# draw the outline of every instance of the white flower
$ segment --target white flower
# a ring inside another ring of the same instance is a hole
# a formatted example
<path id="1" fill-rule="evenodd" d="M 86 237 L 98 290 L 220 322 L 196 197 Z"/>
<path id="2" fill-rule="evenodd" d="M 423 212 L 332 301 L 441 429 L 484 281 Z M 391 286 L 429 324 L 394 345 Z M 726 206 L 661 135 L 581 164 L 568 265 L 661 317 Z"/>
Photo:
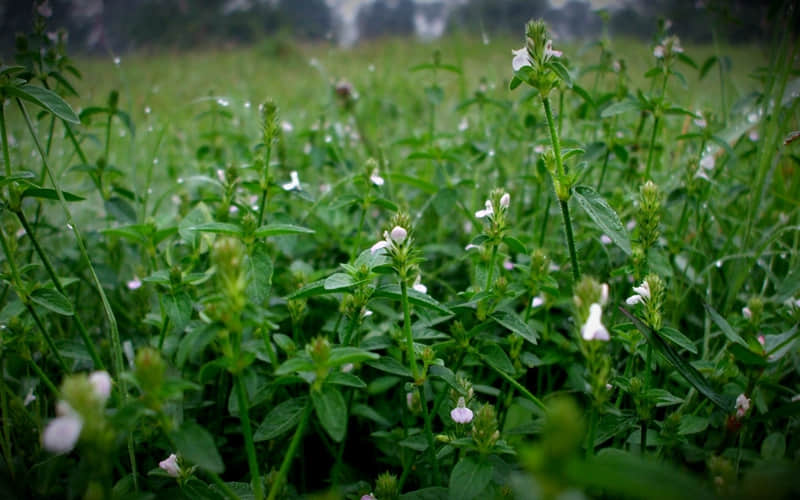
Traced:
<path id="1" fill-rule="evenodd" d="M 503 262 L 503 268 L 509 271 L 511 271 L 512 270 L 514 266 L 513 262 L 509 259 L 508 259 Z"/>
<path id="2" fill-rule="evenodd" d="M 534 153 L 539 154 L 540 154 L 544 153 L 545 149 L 544 145 L 539 144 L 535 146 L 534 147 Z"/>
<path id="3" fill-rule="evenodd" d="M 296 190 L 301 190 L 301 186 L 298 175 L 297 171 L 291 171 L 290 176 L 291 182 L 282 184 L 282 188 L 287 191 Z"/>
<path id="4" fill-rule="evenodd" d="M 660 59 L 664 57 L 664 48 L 662 45 L 658 45 L 653 49 L 653 54 L 655 57 Z"/>
<path id="5" fill-rule="evenodd" d="M 427 293 L 427 287 L 423 284 L 421 282 L 421 275 L 417 275 L 417 276 L 413 285 L 412 284 L 412 289 L 424 294 Z"/>
<path id="6" fill-rule="evenodd" d="M 97 397 L 104 403 L 105 403 L 111 394 L 112 380 L 108 372 L 103 370 L 104 371 L 95 371 L 89 375 L 89 381 L 91 384 Z"/>
<path id="7" fill-rule="evenodd" d="M 468 251 L 474 249 L 480 249 L 480 245 L 478 245 L 470 243 L 471 244 L 466 245 L 465 247 L 465 251 Z"/>
<path id="8" fill-rule="evenodd" d="M 759 135 L 757 130 L 751 130 L 748 136 L 751 141 L 753 142 L 757 142 L 759 139 Z"/>
<path id="9" fill-rule="evenodd" d="M 607 283 L 603 283 L 602 285 L 601 283 L 601 300 L 600 305 L 604 306 L 608 303 L 609 293 L 609 287 Z"/>
<path id="10" fill-rule="evenodd" d="M 545 302 L 544 298 L 540 295 L 539 296 L 535 296 L 532 300 L 531 305 L 532 308 L 536 308 L 542 306 Z"/>
<path id="11" fill-rule="evenodd" d="M 526 47 L 516 50 L 512 50 L 513 57 L 512 62 L 512 67 L 515 72 L 526 66 L 530 67 L 532 66 L 532 62 Z"/>
<path id="12" fill-rule="evenodd" d="M 701 128 L 706 128 L 707 125 L 707 121 L 702 117 L 701 117 L 693 120 L 694 124 Z"/>
<path id="13" fill-rule="evenodd" d="M 178 477 L 180 472 L 180 468 L 177 463 L 177 457 L 173 452 L 165 459 L 159 462 L 159 467 L 166 472 L 169 476 L 174 477 Z"/>
<path id="14" fill-rule="evenodd" d="M 51 17 L 52 15 L 52 9 L 49 4 L 49 2 L 45 1 L 38 5 L 37 9 L 37 13 L 41 16 L 47 18 Z"/>
<path id="15" fill-rule="evenodd" d="M 632 306 L 639 303 L 643 304 L 652 297 L 651 296 L 648 281 L 644 280 L 639 287 L 633 287 L 635 295 L 631 296 L 626 299 L 626 304 Z"/>
<path id="16" fill-rule="evenodd" d="M 42 444 L 45 449 L 53 453 L 62 454 L 70 452 L 75 446 L 82 430 L 83 422 L 80 416 L 64 401 L 59 401 L 56 406 L 56 411 L 59 416 L 49 422 L 42 435 Z"/>
<path id="17" fill-rule="evenodd" d="M 557 58 L 562 56 L 562 52 L 552 48 L 552 40 L 547 40 L 544 51 L 544 55 L 546 60 L 552 57 L 556 57 Z"/>
<path id="18" fill-rule="evenodd" d="M 23 402 L 23 406 L 27 406 L 38 398 L 33 394 L 33 388 L 31 388 L 26 395 Z"/>
<path id="19" fill-rule="evenodd" d="M 699 163 L 700 167 L 707 170 L 712 170 L 715 166 L 715 157 L 711 154 L 705 154 L 701 159 Z"/>
<path id="20" fill-rule="evenodd" d="M 752 313 L 749 307 L 743 307 L 742 310 L 742 314 L 744 318 L 749 320 L 750 319 L 752 318 Z"/>
<path id="21" fill-rule="evenodd" d="M 621 70 L 621 64 L 619 60 L 614 60 L 612 63 L 612 69 L 615 73 L 619 73 Z"/>
<path id="22" fill-rule="evenodd" d="M 281 128 L 284 133 L 290 133 L 294 130 L 293 125 L 289 122 L 285 120 L 281 122 Z"/>
<path id="23" fill-rule="evenodd" d="M 371 493 L 367 495 L 361 495 L 363 496 L 359 499 L 361 500 L 377 500 L 371 491 Z"/>
<path id="24" fill-rule="evenodd" d="M 708 182 L 711 182 L 711 179 L 703 169 L 698 169 L 695 174 L 694 178 L 701 178 Z"/>
<path id="25" fill-rule="evenodd" d="M 398 243 L 402 243 L 406 239 L 407 235 L 407 230 L 400 226 L 395 226 L 391 231 L 390 235 L 391 239 Z"/>
<path id="26" fill-rule="evenodd" d="M 465 116 L 459 123 L 458 128 L 458 130 L 462 132 L 467 130 L 469 126 L 469 122 Z"/>
<path id="27" fill-rule="evenodd" d="M 377 242 L 370 248 L 370 252 L 373 254 L 377 252 L 378 250 L 391 247 L 391 242 L 390 242 L 386 240 L 381 240 Z"/>
<path id="28" fill-rule="evenodd" d="M 134 278 L 126 283 L 127 286 L 129 290 L 136 290 L 140 288 L 142 286 L 142 282 L 138 277 L 134 277 Z"/>
<path id="29" fill-rule="evenodd" d="M 590 312 L 589 316 L 584 324 L 581 328 L 581 334 L 584 340 L 590 341 L 593 340 L 609 341 L 610 339 L 609 332 L 602 323 L 602 308 L 600 304 L 594 303 L 590 307 Z"/>
<path id="30" fill-rule="evenodd" d="M 340 367 L 340 371 L 344 373 L 347 373 L 351 372 L 354 368 L 354 364 L 352 363 L 346 363 Z"/>
<path id="31" fill-rule="evenodd" d="M 457 404 L 457 407 L 450 411 L 450 415 L 453 421 L 459 424 L 467 424 L 471 422 L 473 418 L 473 413 L 470 409 L 465 407 L 465 401 L 463 397 L 459 397 Z"/>
<path id="32" fill-rule="evenodd" d="M 384 179 L 379 175 L 378 174 L 378 170 L 376 169 L 374 170 L 373 170 L 370 176 L 370 180 L 374 185 L 379 186 L 383 186 L 384 184 Z"/>
<path id="33" fill-rule="evenodd" d="M 490 200 L 486 200 L 485 205 L 485 209 L 481 210 L 475 212 L 475 217 L 478 218 L 484 218 L 493 215 L 493 209 L 492 204 Z"/>
<path id="34" fill-rule="evenodd" d="M 606 234 L 602 234 L 600 238 L 600 242 L 604 245 L 608 245 L 612 243 L 612 239 L 607 235 Z"/>
<path id="35" fill-rule="evenodd" d="M 743 393 L 737 397 L 735 405 L 736 413 L 738 419 L 744 417 L 750 408 L 751 404 L 751 400 Z"/>
<path id="36" fill-rule="evenodd" d="M 762 347 L 765 347 L 766 341 L 765 336 L 763 335 L 759 335 L 757 338 L 757 339 L 759 343 Z"/>
<path id="37" fill-rule="evenodd" d="M 510 196 L 508 193 L 504 193 L 500 199 L 500 203 L 499 201 L 501 207 L 507 209 L 510 205 Z"/>

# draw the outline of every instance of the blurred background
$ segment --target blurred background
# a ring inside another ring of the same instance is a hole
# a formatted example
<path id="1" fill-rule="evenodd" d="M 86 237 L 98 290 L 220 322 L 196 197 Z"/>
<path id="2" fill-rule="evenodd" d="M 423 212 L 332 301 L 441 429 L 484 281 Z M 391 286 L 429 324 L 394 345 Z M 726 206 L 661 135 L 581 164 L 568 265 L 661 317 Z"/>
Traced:
<path id="1" fill-rule="evenodd" d="M 68 29 L 70 50 L 88 53 L 124 53 L 132 50 L 177 49 L 249 45 L 265 39 L 278 37 L 298 41 L 317 41 L 347 47 L 388 36 L 412 36 L 424 40 L 433 40 L 447 34 L 466 32 L 488 39 L 501 34 L 521 35 L 528 18 L 543 17 L 549 22 L 554 33 L 561 39 L 592 38 L 601 34 L 605 18 L 609 35 L 645 39 L 652 36 L 657 18 L 663 18 L 672 21 L 671 31 L 686 41 L 700 43 L 712 41 L 712 28 L 718 37 L 731 43 L 748 43 L 768 39 L 770 34 L 769 9 L 765 2 L 748 0 L 361 0 L 49 0 L 44 7 L 52 17 L 50 25 Z M 0 0 L 0 52 L 10 54 L 13 50 L 15 33 L 29 30 L 32 20 L 33 2 L 21 0 Z"/>

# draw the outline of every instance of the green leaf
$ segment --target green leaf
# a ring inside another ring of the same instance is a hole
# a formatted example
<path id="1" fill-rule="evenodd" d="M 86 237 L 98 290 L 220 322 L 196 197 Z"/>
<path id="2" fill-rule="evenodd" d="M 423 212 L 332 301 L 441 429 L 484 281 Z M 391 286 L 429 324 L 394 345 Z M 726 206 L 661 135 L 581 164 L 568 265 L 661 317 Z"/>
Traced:
<path id="1" fill-rule="evenodd" d="M 571 87 L 573 82 L 572 78 L 567 69 L 561 62 L 555 60 L 551 60 L 547 65 L 552 69 L 567 86 Z"/>
<path id="2" fill-rule="evenodd" d="M 351 373 L 347 373 L 340 371 L 332 371 L 325 380 L 325 383 L 330 384 L 342 385 L 344 386 L 358 388 L 366 388 L 367 386 L 365 382 L 359 377 Z"/>
<path id="3" fill-rule="evenodd" d="M 258 242 L 253 247 L 251 253 L 245 257 L 244 262 L 245 273 L 247 285 L 246 292 L 252 303 L 259 305 L 263 304 L 269 296 L 271 289 L 273 270 L 273 265 L 268 253 L 268 249 L 264 243 Z"/>
<path id="4" fill-rule="evenodd" d="M 312 282 L 305 285 L 298 290 L 288 296 L 287 295 L 287 300 L 293 300 L 311 297 L 312 296 L 321 295 L 335 292 L 335 290 L 327 290 L 325 287 L 326 280 L 319 280 Z"/>
<path id="5" fill-rule="evenodd" d="M 747 348 L 747 344 L 745 340 L 735 332 L 728 322 L 712 307 L 708 304 L 704 302 L 703 304 L 713 321 L 721 330 L 727 339 L 731 342 L 737 343 Z"/>
<path id="6" fill-rule="evenodd" d="M 324 280 L 324 289 L 329 292 L 346 290 L 356 285 L 355 281 L 349 274 L 343 273 L 335 273 Z"/>
<path id="7" fill-rule="evenodd" d="M 258 238 L 289 234 L 311 234 L 315 232 L 314 230 L 299 226 L 288 224 L 270 224 L 259 227 L 252 235 Z"/>
<path id="8" fill-rule="evenodd" d="M 679 435 L 687 435 L 696 434 L 705 431 L 710 423 L 708 418 L 694 415 L 685 415 L 681 417 L 678 432 Z"/>
<path id="9" fill-rule="evenodd" d="M 661 338 L 658 333 L 644 323 L 624 308 L 619 306 L 619 309 L 634 325 L 645 337 L 652 346 L 658 352 L 693 386 L 710 400 L 724 411 L 729 413 L 733 411 L 734 407 L 734 402 L 732 397 L 722 395 L 713 390 L 706 378 L 696 369 L 682 358 L 667 344 Z"/>
<path id="10" fill-rule="evenodd" d="M 448 489 L 444 487 L 434 486 L 413 491 L 400 495 L 400 500 L 446 500 L 448 497 Z"/>
<path id="11" fill-rule="evenodd" d="M 184 422 L 180 428 L 169 435 L 177 451 L 182 457 L 185 460 L 207 470 L 218 474 L 224 472 L 224 465 L 215 444 L 211 434 L 202 427 L 193 422 Z"/>
<path id="12" fill-rule="evenodd" d="M 44 108 L 63 120 L 75 124 L 79 124 L 80 120 L 70 106 L 57 94 L 49 90 L 28 84 L 20 86 L 5 86 L 3 89 L 7 95 L 27 100 Z"/>
<path id="13" fill-rule="evenodd" d="M 313 371 L 315 366 L 311 359 L 307 356 L 298 356 L 287 360 L 276 369 L 276 375 L 283 375 L 296 372 Z"/>
<path id="14" fill-rule="evenodd" d="M 379 360 L 367 362 L 366 365 L 381 371 L 408 378 L 412 378 L 412 374 L 409 368 L 390 356 L 382 356 Z"/>
<path id="15" fill-rule="evenodd" d="M 311 391 L 311 397 L 316 415 L 325 430 L 332 439 L 336 442 L 341 442 L 345 435 L 347 427 L 347 406 L 343 397 L 338 388 L 329 386 L 324 386 L 322 391 Z"/>
<path id="16" fill-rule="evenodd" d="M 491 366 L 496 369 L 510 375 L 513 375 L 515 371 L 513 365 L 503 349 L 498 345 L 494 343 L 487 343 L 480 349 L 480 357 L 484 360 Z"/>
<path id="17" fill-rule="evenodd" d="M 58 194 L 54 189 L 46 188 L 39 188 L 29 187 L 22 192 L 22 198 L 30 197 L 43 199 L 58 200 Z M 62 190 L 65 201 L 71 202 L 82 201 L 86 199 L 84 197 Z"/>
<path id="18" fill-rule="evenodd" d="M 717 56 L 710 56 L 703 64 L 699 72 L 699 79 L 702 80 L 717 61 Z"/>
<path id="19" fill-rule="evenodd" d="M 517 239 L 511 236 L 504 236 L 503 241 L 509 248 L 514 253 L 527 255 L 528 254 L 527 250 L 523 244 Z"/>
<path id="20" fill-rule="evenodd" d="M 610 237 L 613 242 L 627 254 L 631 255 L 631 245 L 629 237 L 617 214 L 599 194 L 592 187 L 582 185 L 574 188 L 574 194 L 577 201 L 601 231 Z"/>
<path id="21" fill-rule="evenodd" d="M 243 229 L 237 224 L 218 222 L 210 222 L 190 227 L 189 229 L 195 231 L 202 232 L 206 232 L 218 234 L 224 234 L 238 236 L 243 236 Z"/>
<path id="22" fill-rule="evenodd" d="M 435 310 L 446 315 L 453 315 L 452 311 L 428 295 L 409 288 L 408 291 L 408 299 L 411 304 L 426 308 Z M 389 298 L 397 301 L 401 301 L 401 293 L 400 286 L 396 284 L 388 284 L 378 288 L 373 292 L 373 297 L 385 298 Z"/>
<path id="23" fill-rule="evenodd" d="M 515 313 L 510 311 L 498 310 L 491 314 L 490 318 L 505 328 L 519 335 L 531 343 L 535 345 L 538 343 L 538 334 Z"/>
<path id="24" fill-rule="evenodd" d="M 172 324 L 173 331 L 182 332 L 190 320 L 192 311 L 192 302 L 189 295 L 186 291 L 182 290 L 177 292 L 166 295 L 163 302 L 166 313 Z"/>
<path id="25" fill-rule="evenodd" d="M 51 311 L 61 315 L 70 316 L 74 314 L 74 310 L 70 301 L 63 295 L 54 289 L 44 288 L 37 288 L 30 295 L 31 301 Z"/>
<path id="26" fill-rule="evenodd" d="M 673 328 L 664 326 L 660 331 L 660 334 L 671 342 L 687 350 L 693 354 L 697 354 L 697 349 L 693 342 L 681 332 Z"/>
<path id="27" fill-rule="evenodd" d="M 786 449 L 786 442 L 784 434 L 779 432 L 773 432 L 765 438 L 761 446 L 761 456 L 767 460 L 779 460 L 784 457 Z"/>
<path id="28" fill-rule="evenodd" d="M 274 439 L 289 431 L 298 424 L 303 413 L 309 403 L 309 399 L 306 395 L 284 401 L 276 406 L 269 412 L 255 432 L 253 439 L 256 442 Z"/>
<path id="29" fill-rule="evenodd" d="M 349 363 L 357 363 L 369 360 L 377 360 L 381 357 L 379 354 L 355 347 L 334 347 L 331 352 L 327 362 L 327 367 L 334 368 Z"/>
<path id="30" fill-rule="evenodd" d="M 641 111 L 641 106 L 639 102 L 632 100 L 625 100 L 611 105 L 605 108 L 601 113 L 601 118 L 606 118 L 620 114 L 632 111 Z"/>
<path id="31" fill-rule="evenodd" d="M 469 500 L 480 497 L 482 493 L 490 483 L 494 470 L 493 466 L 483 457 L 477 459 L 470 456 L 465 456 L 456 464 L 452 471 L 449 481 L 449 496 L 451 500 Z"/>

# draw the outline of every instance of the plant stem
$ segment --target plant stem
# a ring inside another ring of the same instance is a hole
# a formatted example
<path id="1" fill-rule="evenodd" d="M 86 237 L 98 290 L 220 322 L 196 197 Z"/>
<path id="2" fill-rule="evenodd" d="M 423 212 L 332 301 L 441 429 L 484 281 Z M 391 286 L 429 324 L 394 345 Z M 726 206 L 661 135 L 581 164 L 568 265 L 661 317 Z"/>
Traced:
<path id="1" fill-rule="evenodd" d="M 2 143 L 2 149 L 3 159 L 5 167 L 6 176 L 11 176 L 11 169 L 9 152 L 8 148 L 6 126 L 5 122 L 4 109 L 2 105 L 0 105 L 0 140 Z"/>
<path id="2" fill-rule="evenodd" d="M 489 291 L 491 287 L 495 266 L 496 257 L 498 249 L 498 245 L 493 243 L 492 247 L 492 251 L 489 263 L 489 268 L 487 274 L 487 279 L 485 289 L 485 291 Z"/>
<path id="3" fill-rule="evenodd" d="M 9 475 L 13 481 L 15 475 L 12 450 L 11 437 L 10 433 L 11 429 L 10 421 L 11 419 L 8 406 L 5 379 L 5 359 L 3 356 L 0 360 L 0 416 L 4 422 L 3 429 L 3 438 L 0 442 L 2 445 L 2 451 L 9 471 Z"/>
<path id="4" fill-rule="evenodd" d="M 263 497 L 263 490 L 262 479 L 259 470 L 249 417 L 249 405 L 247 395 L 240 374 L 234 375 L 234 383 L 239 405 L 239 413 L 247 458 L 255 500 L 261 500 Z"/>
<path id="5" fill-rule="evenodd" d="M 556 161 L 558 177 L 564 181 L 567 172 L 563 164 L 560 149 L 559 138 L 555 126 L 552 114 L 549 98 L 546 96 L 542 96 L 542 100 L 549 128 L 551 141 Z M 567 200 L 559 200 L 565 229 L 565 233 L 571 261 L 573 281 L 576 282 L 580 279 L 580 270 L 578 264 L 577 255 L 575 250 L 573 233 Z M 554 188 L 556 184 L 556 180 L 554 178 Z M 556 189 L 556 196 L 558 194 Z"/>
<path id="6" fill-rule="evenodd" d="M 240 500 L 240 498 L 219 476 L 219 475 L 210 471 L 205 471 L 208 476 L 212 481 L 221 491 L 227 497 L 232 500 Z"/>
<path id="7" fill-rule="evenodd" d="M 118 380 L 121 394 L 124 402 L 128 400 L 127 381 L 122 375 L 123 369 L 123 359 L 122 350 L 116 318 L 103 288 L 95 271 L 79 230 L 73 219 L 60 186 L 48 163 L 47 159 L 40 142 L 35 132 L 29 115 L 22 101 L 17 97 L 16 102 L 23 115 L 26 125 L 39 153 L 44 167 L 56 192 L 62 210 L 75 237 L 81 256 L 85 260 L 97 292 L 100 297 L 109 326 L 112 356 L 112 365 L 114 369 L 116 379 Z M 128 445 L 132 471 L 131 471 L 135 490 L 138 490 L 137 468 L 133 449 L 132 436 L 129 436 Z"/>
<path id="8" fill-rule="evenodd" d="M 274 500 L 278 493 L 283 482 L 286 478 L 288 471 L 310 417 L 313 405 L 309 401 L 302 416 L 288 449 L 278 473 L 278 475 L 273 483 L 268 496 L 268 500 Z"/>
<path id="9" fill-rule="evenodd" d="M 58 395 L 60 392 L 56 386 L 49 378 L 43 370 L 31 359 L 30 365 L 37 374 L 41 380 L 44 384 L 54 395 Z"/>
<path id="10" fill-rule="evenodd" d="M 597 409 L 593 403 L 590 412 L 590 416 L 589 429 L 586 452 L 588 458 L 594 455 L 595 441 L 596 431 L 598 422 L 598 418 Z"/>
<path id="11" fill-rule="evenodd" d="M 425 429 L 425 433 L 428 443 L 427 452 L 429 460 L 433 469 L 433 483 L 435 486 L 438 481 L 439 472 L 438 465 L 438 460 L 436 460 L 434 437 L 432 431 L 432 425 L 431 418 L 424 392 L 424 384 L 416 385 L 423 413 L 423 417 Z"/>
<path id="12" fill-rule="evenodd" d="M 408 359 L 412 373 L 413 378 L 416 384 L 419 374 L 416 359 L 416 354 L 414 348 L 414 343 L 411 328 L 410 311 L 408 299 L 407 284 L 404 278 L 400 280 L 401 290 L 401 300 L 404 317 L 404 323 L 403 328 L 406 340 L 406 345 L 408 353 Z"/>
<path id="13" fill-rule="evenodd" d="M 473 349 L 470 349 L 483 360 L 488 362 L 485 363 L 493 370 L 512 385 L 516 389 L 546 413 L 547 409 L 543 402 L 529 391 L 511 376 L 505 372 L 495 367 L 487 361 L 485 357 Z"/>
<path id="14" fill-rule="evenodd" d="M 21 209 L 15 213 L 29 238 L 35 250 L 43 264 L 53 284 L 57 291 L 66 297 L 64 289 L 51 263 L 39 244 L 22 210 Z M 96 369 L 101 370 L 105 368 L 86 329 L 76 310 L 72 316 L 78 329 L 83 342 L 93 362 Z"/>
<path id="15" fill-rule="evenodd" d="M 654 156 L 655 143 L 660 123 L 660 116 L 656 114 L 654 121 L 650 143 L 648 151 L 648 156 L 645 173 L 645 180 L 650 180 L 651 178 L 650 172 Z"/>

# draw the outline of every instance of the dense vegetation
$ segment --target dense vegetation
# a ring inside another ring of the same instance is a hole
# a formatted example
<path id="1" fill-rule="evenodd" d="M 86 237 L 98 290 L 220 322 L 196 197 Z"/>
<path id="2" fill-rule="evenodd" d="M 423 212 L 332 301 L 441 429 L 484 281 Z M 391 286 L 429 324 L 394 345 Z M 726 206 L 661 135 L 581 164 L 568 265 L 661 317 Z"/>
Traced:
<path id="1" fill-rule="evenodd" d="M 5 497 L 132 498 L 286 498 L 322 492 L 333 498 L 553 498 L 561 495 L 654 498 L 795 497 L 798 460 L 800 259 L 796 41 L 788 29 L 776 30 L 769 50 L 759 47 L 683 46 L 664 21 L 656 25 L 652 44 L 607 39 L 579 46 L 553 44 L 544 23 L 530 22 L 520 40 L 448 38 L 435 48 L 392 39 L 349 52 L 283 42 L 258 48 L 74 61 L 42 15 L 0 71 L 2 178 L 0 329 L 1 488 Z M 781 13 L 788 27 L 796 14 L 789 5 Z"/>

